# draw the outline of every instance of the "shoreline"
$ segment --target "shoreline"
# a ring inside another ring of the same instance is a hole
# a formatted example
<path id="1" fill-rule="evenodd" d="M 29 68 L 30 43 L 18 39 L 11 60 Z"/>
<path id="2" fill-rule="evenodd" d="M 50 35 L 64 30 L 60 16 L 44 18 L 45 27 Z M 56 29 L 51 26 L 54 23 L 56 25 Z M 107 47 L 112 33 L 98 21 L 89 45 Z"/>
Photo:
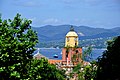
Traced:
<path id="1" fill-rule="evenodd" d="M 107 48 L 91 48 L 94 50 L 107 50 Z M 38 48 L 41 49 L 63 49 L 61 48 Z M 83 48 L 81 49 L 85 49 L 87 48 Z M 37 47 L 36 49 L 38 49 Z"/>

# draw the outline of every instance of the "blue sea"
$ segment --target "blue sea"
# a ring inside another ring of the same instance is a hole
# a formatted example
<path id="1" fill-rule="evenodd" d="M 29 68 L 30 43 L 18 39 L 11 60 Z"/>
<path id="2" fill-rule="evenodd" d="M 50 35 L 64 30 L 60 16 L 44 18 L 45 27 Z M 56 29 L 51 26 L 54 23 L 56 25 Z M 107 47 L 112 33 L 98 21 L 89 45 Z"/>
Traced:
<path id="1" fill-rule="evenodd" d="M 58 60 L 62 59 L 62 49 L 48 48 L 40 48 L 40 51 L 39 49 L 40 54 L 44 55 L 45 56 L 50 59 L 58 59 Z M 102 55 L 105 50 L 106 49 L 93 49 L 91 53 L 92 53 L 91 59 L 92 58 L 94 60 L 95 60 L 100 56 Z M 56 58 L 52 57 L 56 54 L 58 55 L 58 58 Z"/>

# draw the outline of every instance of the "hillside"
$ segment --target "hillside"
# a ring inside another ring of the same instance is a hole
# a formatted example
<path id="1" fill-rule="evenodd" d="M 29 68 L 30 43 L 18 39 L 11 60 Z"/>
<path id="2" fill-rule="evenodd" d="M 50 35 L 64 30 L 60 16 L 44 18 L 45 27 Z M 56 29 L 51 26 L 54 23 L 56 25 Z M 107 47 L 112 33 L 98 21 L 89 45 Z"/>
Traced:
<path id="1" fill-rule="evenodd" d="M 47 26 L 37 27 L 32 27 L 32 29 L 38 32 L 38 37 L 40 42 L 48 42 L 55 41 L 59 42 L 60 41 L 64 41 L 65 36 L 68 31 L 69 31 L 70 27 L 70 25 L 57 25 L 59 26 L 45 25 Z M 80 40 L 87 39 L 88 39 L 103 38 L 116 36 L 119 35 L 120 35 L 120 27 L 118 27 L 111 29 L 98 28 L 94 28 L 86 26 L 74 26 L 75 31 L 79 34 L 79 38 Z"/>

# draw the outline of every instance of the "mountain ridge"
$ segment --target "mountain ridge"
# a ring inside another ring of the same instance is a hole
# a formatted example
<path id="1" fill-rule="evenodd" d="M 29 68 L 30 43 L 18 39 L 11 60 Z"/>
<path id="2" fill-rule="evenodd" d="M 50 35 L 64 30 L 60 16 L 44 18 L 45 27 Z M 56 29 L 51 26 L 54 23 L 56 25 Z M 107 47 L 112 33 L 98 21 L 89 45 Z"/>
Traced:
<path id="1" fill-rule="evenodd" d="M 70 29 L 71 25 L 59 25 L 55 26 L 51 25 L 45 25 L 47 26 L 36 27 L 32 27 L 33 30 L 37 31 L 38 35 L 39 42 L 40 41 L 44 42 L 55 41 L 64 41 L 65 36 Z M 80 33 L 82 34 L 78 34 L 80 39 L 90 39 L 104 37 L 102 38 L 107 37 L 112 37 L 120 35 L 120 27 L 113 28 L 109 29 L 99 28 L 94 28 L 87 26 L 74 26 L 75 32 Z"/>

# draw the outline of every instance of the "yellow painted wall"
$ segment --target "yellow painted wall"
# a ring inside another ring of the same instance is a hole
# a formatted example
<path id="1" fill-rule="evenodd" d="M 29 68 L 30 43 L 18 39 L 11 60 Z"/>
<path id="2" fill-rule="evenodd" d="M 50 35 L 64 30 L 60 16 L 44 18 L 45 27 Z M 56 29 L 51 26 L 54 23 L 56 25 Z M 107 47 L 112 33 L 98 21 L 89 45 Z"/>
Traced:
<path id="1" fill-rule="evenodd" d="M 77 47 L 78 45 L 78 37 L 76 36 L 67 36 L 65 42 L 65 47 L 69 46 L 70 47 L 75 47 L 75 42 Z"/>

